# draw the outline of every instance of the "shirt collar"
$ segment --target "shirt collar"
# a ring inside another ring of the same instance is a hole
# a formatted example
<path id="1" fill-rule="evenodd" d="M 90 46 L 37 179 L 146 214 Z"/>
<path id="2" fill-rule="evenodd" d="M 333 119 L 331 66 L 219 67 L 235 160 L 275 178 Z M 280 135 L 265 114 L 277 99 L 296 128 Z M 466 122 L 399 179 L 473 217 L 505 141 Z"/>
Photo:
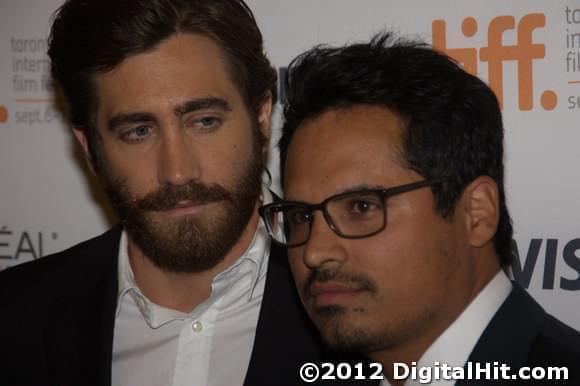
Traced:
<path id="1" fill-rule="evenodd" d="M 253 238 L 247 250 L 230 266 L 223 271 L 217 274 L 212 283 L 212 293 L 208 299 L 191 312 L 197 314 L 202 313 L 220 298 L 237 280 L 241 276 L 250 274 L 251 284 L 245 300 L 249 302 L 254 298 L 256 287 L 259 281 L 266 273 L 269 254 L 269 237 L 262 219 L 260 218 L 259 223 Z M 156 328 L 175 319 L 185 319 L 188 315 L 181 312 L 156 305 L 143 295 L 136 283 L 132 268 L 130 264 L 128 252 L 128 235 L 124 229 L 121 235 L 118 254 L 118 290 L 116 314 L 118 317 L 123 300 L 128 294 L 132 297 L 144 318 L 152 328 Z M 272 202 L 272 195 L 267 186 L 262 185 L 261 203 L 266 204 Z"/>
<path id="2" fill-rule="evenodd" d="M 125 230 L 123 230 L 120 239 L 118 255 L 118 289 L 117 308 L 116 313 L 118 315 L 122 298 L 132 289 L 137 287 L 135 280 L 133 271 L 130 265 L 128 255 L 128 245 L 127 234 Z"/>
<path id="3" fill-rule="evenodd" d="M 513 285 L 501 269 L 460 315 L 435 341 L 422 356 L 417 364 L 417 368 L 424 367 L 433 367 L 436 362 L 454 367 L 464 367 L 466 362 L 480 337 L 491 320 L 510 293 Z M 432 380 L 431 385 L 455 385 L 455 380 Z M 423 385 L 417 380 L 408 379 L 405 383 L 406 386 Z M 390 386 L 389 382 L 385 377 L 379 386 Z"/>
<path id="4" fill-rule="evenodd" d="M 423 355 L 418 362 L 418 366 L 434 366 L 435 362 L 444 363 L 453 367 L 463 367 L 480 337 L 491 320 L 512 290 L 512 283 L 501 269 L 459 316 L 435 341 Z M 413 383 L 408 381 L 407 385 Z"/>

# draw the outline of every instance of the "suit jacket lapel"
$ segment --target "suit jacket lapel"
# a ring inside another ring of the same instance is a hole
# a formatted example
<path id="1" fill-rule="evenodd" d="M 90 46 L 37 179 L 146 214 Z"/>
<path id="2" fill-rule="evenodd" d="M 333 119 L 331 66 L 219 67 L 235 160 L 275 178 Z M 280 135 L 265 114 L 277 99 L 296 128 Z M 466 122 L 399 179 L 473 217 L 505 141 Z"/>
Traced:
<path id="1" fill-rule="evenodd" d="M 469 362 L 490 363 L 497 362 L 501 364 L 505 364 L 513 368 L 520 368 L 524 365 L 531 347 L 546 316 L 545 312 L 518 284 L 514 282 L 512 291 L 484 331 L 469 358 Z M 459 386 L 464 382 L 457 382 Z"/>
<path id="2" fill-rule="evenodd" d="M 58 294 L 52 308 L 54 312 L 49 317 L 46 327 L 46 338 L 47 356 L 55 385 L 110 385 L 113 336 L 118 283 L 117 276 L 117 258 L 121 227 L 117 226 L 103 235 L 89 242 L 86 247 L 86 254 L 74 257 L 75 261 L 62 274 L 62 280 L 56 284 Z"/>

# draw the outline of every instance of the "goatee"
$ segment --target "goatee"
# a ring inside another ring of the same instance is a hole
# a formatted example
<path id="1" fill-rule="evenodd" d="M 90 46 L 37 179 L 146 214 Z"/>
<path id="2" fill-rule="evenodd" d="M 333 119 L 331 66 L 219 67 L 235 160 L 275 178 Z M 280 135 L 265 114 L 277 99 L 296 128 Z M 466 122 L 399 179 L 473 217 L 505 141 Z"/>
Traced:
<path id="1" fill-rule="evenodd" d="M 260 151 L 256 149 L 255 154 L 229 189 L 219 184 L 207 185 L 194 179 L 182 186 L 164 185 L 142 198 L 136 198 L 129 191 L 125 181 L 112 176 L 107 167 L 100 168 L 100 177 L 113 206 L 123 223 L 128 234 L 140 249 L 142 253 L 161 269 L 172 272 L 183 273 L 203 272 L 214 267 L 222 261 L 241 236 L 254 212 L 256 205 L 261 193 L 261 176 L 263 165 Z M 194 205 L 204 205 L 199 214 L 173 218 L 165 216 L 158 212 L 174 208 L 181 202 Z"/>

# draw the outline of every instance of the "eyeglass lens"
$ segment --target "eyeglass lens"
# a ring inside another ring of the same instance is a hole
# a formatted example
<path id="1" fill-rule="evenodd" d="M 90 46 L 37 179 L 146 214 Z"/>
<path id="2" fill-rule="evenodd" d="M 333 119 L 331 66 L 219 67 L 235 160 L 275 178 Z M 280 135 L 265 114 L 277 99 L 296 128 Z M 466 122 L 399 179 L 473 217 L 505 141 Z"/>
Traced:
<path id="1" fill-rule="evenodd" d="M 329 226 L 339 235 L 349 237 L 363 237 L 379 231 L 385 224 L 385 211 L 383 198 L 376 192 L 354 192 L 351 194 L 341 195 L 326 202 L 324 206 L 325 213 L 324 217 Z M 279 242 L 290 245 L 302 244 L 308 240 L 312 224 L 314 218 L 311 209 L 307 206 L 295 204 L 288 204 L 270 212 L 270 227 L 272 231 L 272 236 Z"/>

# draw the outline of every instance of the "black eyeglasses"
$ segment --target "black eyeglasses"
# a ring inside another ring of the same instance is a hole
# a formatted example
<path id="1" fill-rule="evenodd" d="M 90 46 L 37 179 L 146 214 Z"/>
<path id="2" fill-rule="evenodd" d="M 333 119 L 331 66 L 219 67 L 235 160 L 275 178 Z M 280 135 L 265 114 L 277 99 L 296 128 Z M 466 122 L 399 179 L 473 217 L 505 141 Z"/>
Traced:
<path id="1" fill-rule="evenodd" d="M 318 204 L 308 204 L 300 202 L 284 201 L 263 206 L 259 208 L 259 212 L 264 221 L 271 238 L 276 242 L 287 247 L 291 247 L 303 245 L 309 240 L 315 211 L 320 210 L 331 230 L 339 236 L 344 238 L 353 239 L 369 237 L 380 232 L 385 228 L 387 216 L 386 209 L 386 199 L 399 194 L 445 182 L 449 178 L 430 179 L 386 189 L 368 189 L 338 194 L 330 197 Z"/>

